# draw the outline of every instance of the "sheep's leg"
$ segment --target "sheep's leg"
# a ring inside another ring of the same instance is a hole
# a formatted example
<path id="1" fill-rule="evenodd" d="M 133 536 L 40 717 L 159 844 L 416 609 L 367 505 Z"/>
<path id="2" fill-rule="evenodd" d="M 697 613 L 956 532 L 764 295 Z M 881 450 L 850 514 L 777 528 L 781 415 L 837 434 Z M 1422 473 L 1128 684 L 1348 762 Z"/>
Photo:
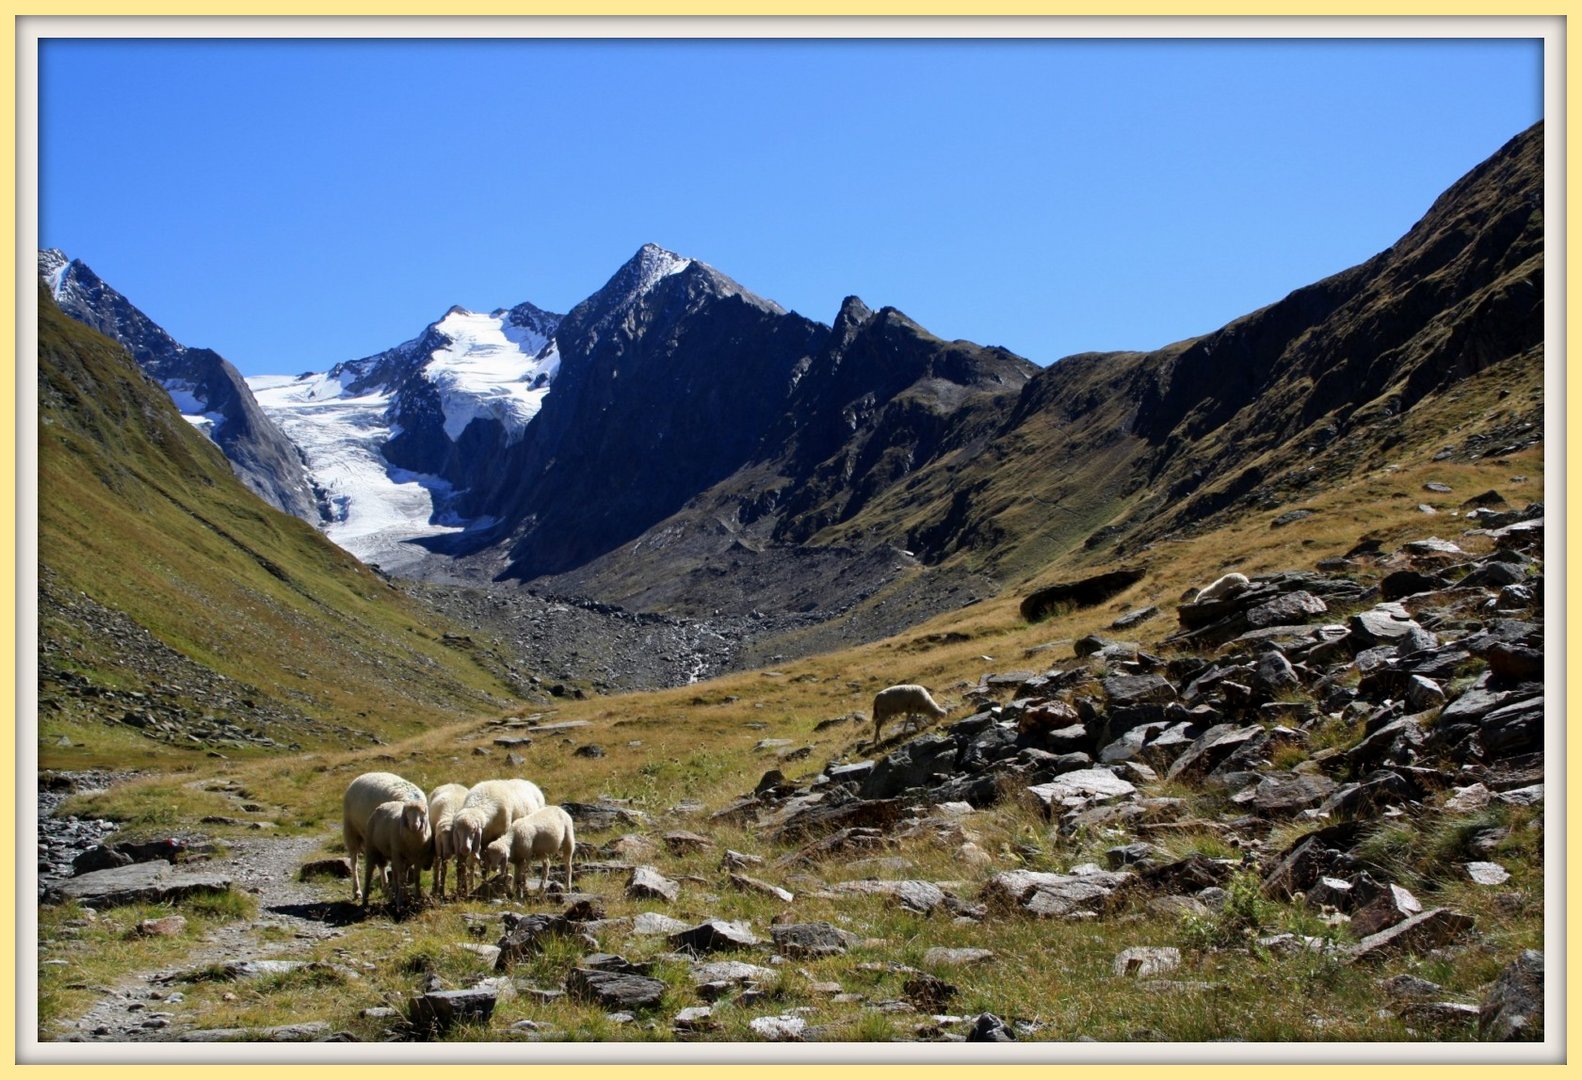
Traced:
<path id="1" fill-rule="evenodd" d="M 547 897 L 550 883 L 549 874 L 549 860 L 547 856 L 542 860 L 541 871 L 541 895 Z"/>
<path id="2" fill-rule="evenodd" d="M 565 856 L 565 871 L 566 891 L 568 895 L 572 892 L 572 851 L 568 850 Z"/>
<path id="3" fill-rule="evenodd" d="M 359 887 L 358 870 L 358 851 L 348 844 L 349 863 L 351 871 L 351 881 L 353 889 L 353 903 L 358 902 L 361 898 L 361 891 Z"/>
<path id="4" fill-rule="evenodd" d="M 368 906 L 373 883 L 374 867 L 373 858 L 369 855 L 364 855 L 364 871 L 361 900 L 361 904 L 364 908 Z"/>

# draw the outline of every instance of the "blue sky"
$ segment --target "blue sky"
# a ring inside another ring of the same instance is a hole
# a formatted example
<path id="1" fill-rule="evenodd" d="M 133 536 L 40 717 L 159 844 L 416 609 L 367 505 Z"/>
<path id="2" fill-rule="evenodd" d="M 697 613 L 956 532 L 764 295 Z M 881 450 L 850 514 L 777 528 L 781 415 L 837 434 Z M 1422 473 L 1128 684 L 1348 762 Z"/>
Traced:
<path id="1" fill-rule="evenodd" d="M 526 300 L 562 312 L 597 288 L 646 241 L 707 262 L 759 293 L 826 323 L 847 294 L 901 309 L 938 335 L 1005 346 L 1041 364 L 1085 350 L 1146 349 L 1202 333 L 1390 246 L 1454 180 L 1543 115 L 1539 41 L 469 41 L 54 40 L 40 49 L 40 244 L 82 259 L 185 344 L 215 348 L 248 374 L 313 371 L 408 340 L 453 304 L 484 311 Z"/>

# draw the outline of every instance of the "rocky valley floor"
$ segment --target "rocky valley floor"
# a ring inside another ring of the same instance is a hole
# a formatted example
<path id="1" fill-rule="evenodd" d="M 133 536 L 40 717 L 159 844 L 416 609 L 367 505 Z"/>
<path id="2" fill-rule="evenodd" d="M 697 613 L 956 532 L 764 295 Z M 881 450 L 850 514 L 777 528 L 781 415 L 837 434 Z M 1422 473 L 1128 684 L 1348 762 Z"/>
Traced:
<path id="1" fill-rule="evenodd" d="M 974 676 L 939 688 L 954 712 L 937 730 L 917 733 L 835 707 L 867 673 L 804 662 L 651 696 L 551 702 L 541 713 L 508 715 L 377 750 L 213 766 L 205 775 L 67 776 L 41 785 L 39 1040 L 237 1040 L 1181 1041 L 1537 1040 L 1543 1036 L 1546 832 L 1543 515 L 1536 506 L 1474 512 L 1449 541 L 1430 534 L 1360 542 L 1342 558 L 1259 575 L 1220 597 L 1108 614 L 1098 632 L 1006 652 L 992 641 L 929 634 L 875 648 L 887 665 L 988 649 Z M 338 848 L 338 791 L 369 768 L 433 780 L 517 772 L 534 776 L 572 815 L 580 835 L 575 884 L 521 901 L 487 893 L 403 911 L 353 907 Z M 564 604 L 545 618 L 476 596 L 477 623 L 565 640 L 572 619 L 631 621 L 628 657 L 682 647 L 654 644 L 642 619 Z M 151 806 L 201 807 L 202 820 L 174 820 Z"/>

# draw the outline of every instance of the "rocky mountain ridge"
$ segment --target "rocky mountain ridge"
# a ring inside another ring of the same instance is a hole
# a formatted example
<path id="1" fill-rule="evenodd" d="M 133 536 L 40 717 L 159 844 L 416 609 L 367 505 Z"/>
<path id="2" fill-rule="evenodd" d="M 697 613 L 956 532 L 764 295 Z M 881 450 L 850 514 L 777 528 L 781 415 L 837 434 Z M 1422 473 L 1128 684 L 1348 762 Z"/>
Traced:
<path id="1" fill-rule="evenodd" d="M 100 279 L 86 264 L 52 248 L 38 252 L 38 272 L 61 311 L 122 344 L 151 376 L 170 393 L 185 416 L 221 447 L 241 482 L 271 506 L 309 521 L 320 521 L 326 513 L 323 496 L 310 481 L 301 452 L 263 411 L 236 368 L 213 350 L 183 346 L 120 293 Z"/>

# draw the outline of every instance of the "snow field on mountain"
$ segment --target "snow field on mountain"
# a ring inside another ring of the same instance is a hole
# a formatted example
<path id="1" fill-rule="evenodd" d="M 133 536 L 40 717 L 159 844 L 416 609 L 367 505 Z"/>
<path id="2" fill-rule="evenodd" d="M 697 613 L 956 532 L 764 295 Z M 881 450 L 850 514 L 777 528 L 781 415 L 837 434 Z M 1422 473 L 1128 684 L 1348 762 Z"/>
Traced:
<path id="1" fill-rule="evenodd" d="M 506 322 L 505 313 L 483 314 L 454 309 L 434 327 L 451 341 L 450 347 L 434 351 L 425 366 L 425 375 L 440 393 L 447 436 L 455 442 L 474 418 L 497 419 L 506 429 L 508 442 L 516 441 L 539 410 L 560 362 L 555 349 L 539 357 L 549 339 L 533 330 Z"/>
<path id="2" fill-rule="evenodd" d="M 381 392 L 345 398 L 338 379 L 321 374 L 298 378 L 287 376 L 257 376 L 247 380 L 260 406 L 304 452 L 313 479 L 329 493 L 334 519 L 323 528 L 328 538 L 364 562 L 377 563 L 393 572 L 402 562 L 419 561 L 424 553 L 403 542 L 410 539 L 459 531 L 461 526 L 432 524 L 436 499 L 450 489 L 442 479 L 393 469 L 380 452 L 391 433 L 386 414 L 391 398 Z"/>

